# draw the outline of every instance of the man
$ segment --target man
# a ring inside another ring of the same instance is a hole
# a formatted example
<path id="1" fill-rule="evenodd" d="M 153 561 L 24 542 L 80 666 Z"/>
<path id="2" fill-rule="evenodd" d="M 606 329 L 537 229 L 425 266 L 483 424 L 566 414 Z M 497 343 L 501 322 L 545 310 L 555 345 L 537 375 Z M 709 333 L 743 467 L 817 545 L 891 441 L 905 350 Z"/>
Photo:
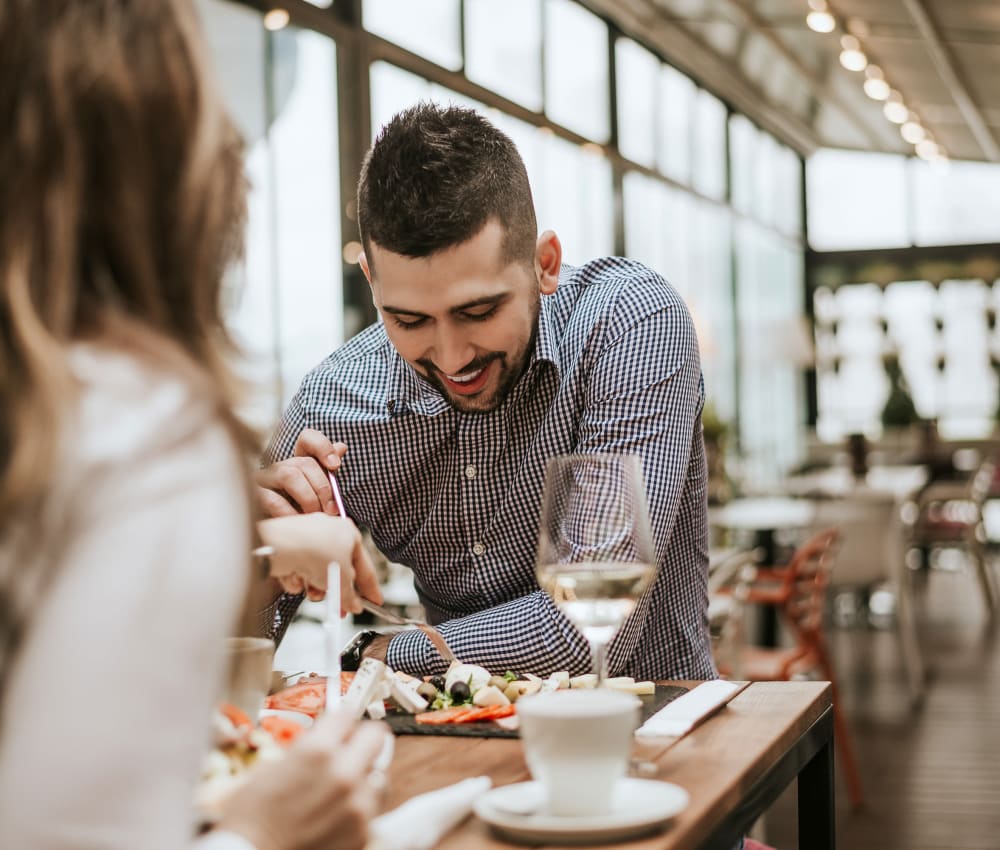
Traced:
<path id="1" fill-rule="evenodd" d="M 545 462 L 554 455 L 591 452 L 634 453 L 642 458 L 661 573 L 607 651 L 610 671 L 645 678 L 705 678 L 714 676 L 707 631 L 707 552 L 706 475 L 700 416 L 704 397 L 696 338 L 689 313 L 679 295 L 654 271 L 620 258 L 596 260 L 578 268 L 562 266 L 560 242 L 551 230 L 538 235 L 527 173 L 512 141 L 473 111 L 423 104 L 399 114 L 384 128 L 368 156 L 359 183 L 358 216 L 365 251 L 361 263 L 382 321 L 353 338 L 310 373 L 288 408 L 266 454 L 271 466 L 260 473 L 265 508 L 272 514 L 333 509 L 326 469 L 336 469 L 348 515 L 370 529 L 375 543 L 390 559 L 412 567 L 419 597 L 459 658 L 496 670 L 585 672 L 591 666 L 587 644 L 536 584 L 534 559 Z M 420 632 L 407 632 L 369 642 L 364 651 L 414 675 L 440 671 L 445 664 Z"/>

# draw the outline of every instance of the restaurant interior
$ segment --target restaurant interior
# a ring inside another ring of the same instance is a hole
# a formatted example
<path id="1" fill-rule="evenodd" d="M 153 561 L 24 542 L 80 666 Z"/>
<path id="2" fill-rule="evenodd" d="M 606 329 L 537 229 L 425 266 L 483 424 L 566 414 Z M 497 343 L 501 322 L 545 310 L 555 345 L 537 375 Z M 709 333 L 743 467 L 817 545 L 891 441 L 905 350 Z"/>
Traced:
<path id="1" fill-rule="evenodd" d="M 709 467 L 710 619 L 718 668 L 731 679 L 817 679 L 835 682 L 837 845 L 855 850 L 984 850 L 999 843 L 1000 744 L 992 700 L 1000 697 L 997 556 L 1000 546 L 1000 101 L 1000 5 L 994 0 L 507 0 L 197 0 L 226 100 L 247 139 L 251 188 L 246 262 L 229 272 L 229 323 L 249 355 L 255 396 L 245 413 L 263 430 L 271 429 L 308 369 L 376 318 L 360 265 L 354 189 L 362 158 L 380 127 L 398 110 L 421 100 L 458 103 L 480 110 L 514 139 L 527 165 L 540 227 L 558 231 L 569 264 L 604 255 L 625 255 L 657 269 L 683 295 L 698 331 L 706 400 L 702 418 Z M 771 564 L 807 561 L 808 544 L 829 527 L 840 533 L 816 610 L 797 612 L 761 584 Z M 320 668 L 320 603 L 305 604 L 275 657 L 285 671 Z M 781 850 L 800 848 L 794 788 L 779 797 L 756 823 L 751 835 Z M 420 615 L 408 569 L 381 562 L 386 603 L 400 614 Z M 343 641 L 366 622 L 358 616 L 344 625 Z"/>

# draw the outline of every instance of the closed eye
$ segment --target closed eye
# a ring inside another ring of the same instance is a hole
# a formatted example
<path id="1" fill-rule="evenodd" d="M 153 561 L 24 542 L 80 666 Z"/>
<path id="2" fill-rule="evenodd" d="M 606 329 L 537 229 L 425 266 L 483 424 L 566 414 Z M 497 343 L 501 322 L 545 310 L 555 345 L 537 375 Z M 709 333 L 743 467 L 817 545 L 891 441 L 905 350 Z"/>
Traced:
<path id="1" fill-rule="evenodd" d="M 426 322 L 426 317 L 417 317 L 405 319 L 396 314 L 391 314 L 394 322 L 399 327 L 405 329 L 414 329 L 418 328 Z"/>
<path id="2" fill-rule="evenodd" d="M 463 310 L 461 314 L 462 318 L 472 321 L 483 321 L 493 316 L 499 308 L 499 304 L 492 304 L 471 310 Z"/>

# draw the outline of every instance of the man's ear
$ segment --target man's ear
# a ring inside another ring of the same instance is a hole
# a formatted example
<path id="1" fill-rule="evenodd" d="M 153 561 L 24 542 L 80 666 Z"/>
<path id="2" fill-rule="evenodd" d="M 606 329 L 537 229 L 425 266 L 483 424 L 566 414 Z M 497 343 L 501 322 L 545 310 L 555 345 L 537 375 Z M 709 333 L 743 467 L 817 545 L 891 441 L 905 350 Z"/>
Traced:
<path id="1" fill-rule="evenodd" d="M 554 294 L 558 286 L 562 251 L 560 242 L 553 230 L 546 230 L 537 238 L 535 253 L 535 270 L 538 278 L 540 293 L 547 295 Z"/>
<path id="2" fill-rule="evenodd" d="M 358 262 L 368 283 L 372 302 L 377 312 L 380 312 L 378 301 L 376 297 L 372 279 L 370 267 L 365 253 L 362 251 L 358 256 Z"/>

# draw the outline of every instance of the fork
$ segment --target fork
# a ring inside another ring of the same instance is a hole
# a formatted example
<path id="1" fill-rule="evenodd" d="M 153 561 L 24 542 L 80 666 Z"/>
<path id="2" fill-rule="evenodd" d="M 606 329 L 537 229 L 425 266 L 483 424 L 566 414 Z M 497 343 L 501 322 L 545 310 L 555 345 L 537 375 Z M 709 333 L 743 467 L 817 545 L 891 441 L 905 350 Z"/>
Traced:
<path id="1" fill-rule="evenodd" d="M 448 645 L 443 636 L 437 629 L 420 619 L 405 617 L 395 613 L 390 610 L 367 599 L 361 598 L 361 604 L 365 610 L 393 624 L 414 626 L 420 629 L 427 637 L 446 661 L 453 663 L 459 661 Z"/>

